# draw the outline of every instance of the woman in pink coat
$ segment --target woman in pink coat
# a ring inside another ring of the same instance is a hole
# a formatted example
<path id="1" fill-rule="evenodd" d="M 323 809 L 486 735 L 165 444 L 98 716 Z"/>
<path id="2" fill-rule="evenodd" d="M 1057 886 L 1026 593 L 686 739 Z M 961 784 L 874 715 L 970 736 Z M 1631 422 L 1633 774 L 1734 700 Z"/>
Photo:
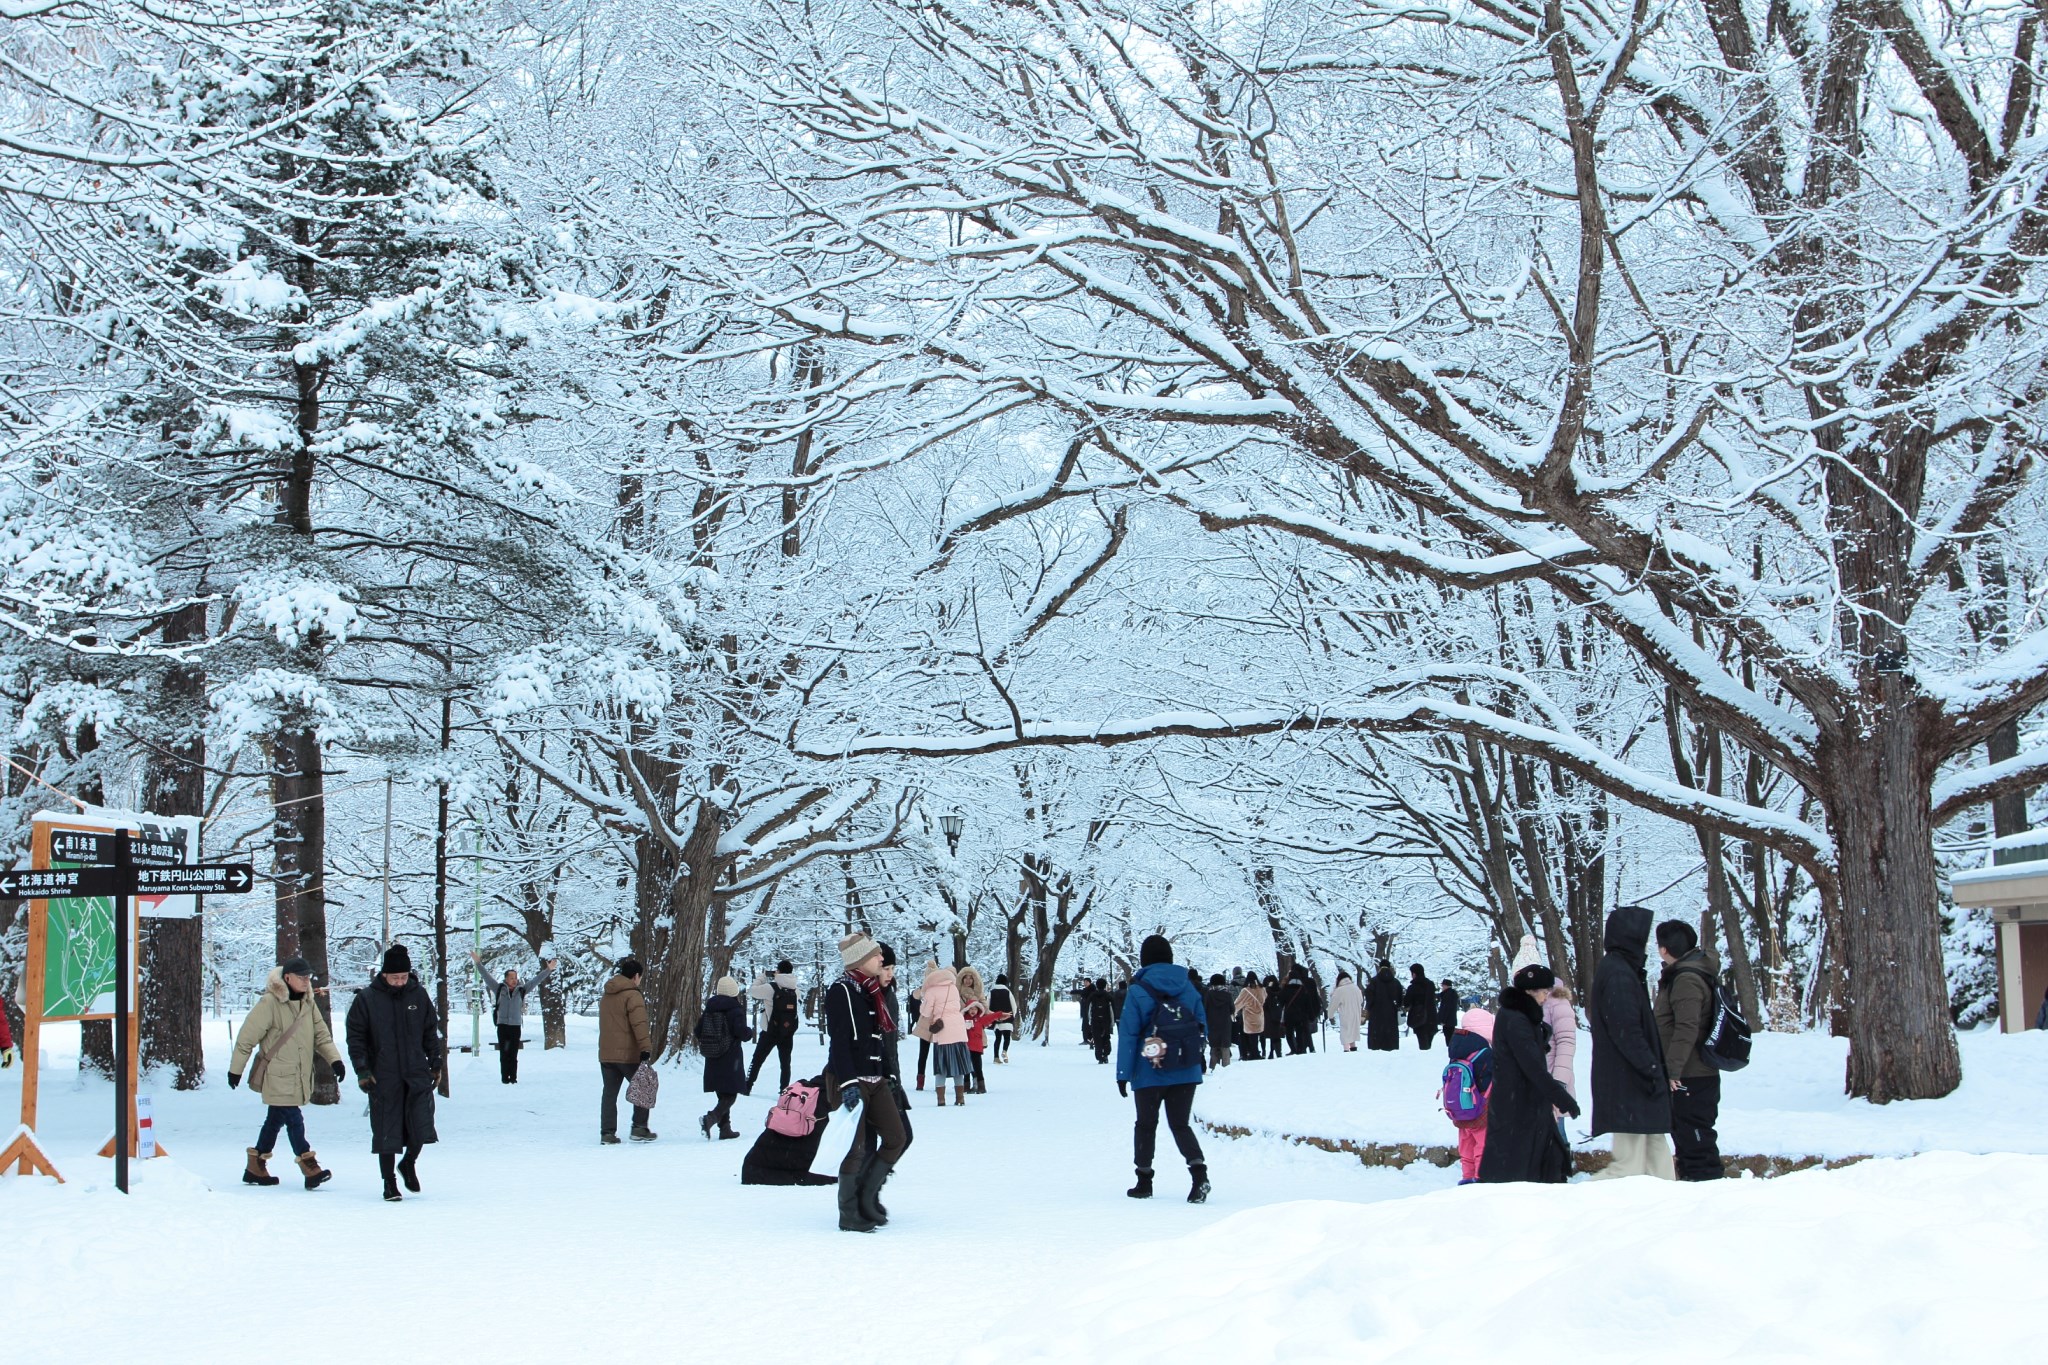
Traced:
<path id="1" fill-rule="evenodd" d="M 1544 1019 L 1550 1030 L 1550 1040 L 1547 1054 L 1549 1073 L 1576 1098 L 1574 1064 L 1578 1027 L 1570 990 L 1563 978 L 1559 977 L 1543 1007 Z M 1562 1132 L 1564 1121 L 1562 1114 L 1553 1112 Z"/>
<path id="2" fill-rule="evenodd" d="M 946 1101 L 946 1086 L 949 1079 L 955 1083 L 955 1107 L 963 1105 L 972 1078 L 972 1066 L 963 1001 L 955 972 L 928 960 L 924 979 L 918 1028 L 933 1044 L 932 1061 L 936 1104 L 943 1106 Z"/>

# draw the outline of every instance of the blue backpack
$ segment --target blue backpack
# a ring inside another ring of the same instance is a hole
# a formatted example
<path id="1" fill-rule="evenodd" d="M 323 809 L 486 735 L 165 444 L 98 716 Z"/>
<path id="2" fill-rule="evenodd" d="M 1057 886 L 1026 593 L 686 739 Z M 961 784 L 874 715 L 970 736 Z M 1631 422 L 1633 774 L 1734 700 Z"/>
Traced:
<path id="1" fill-rule="evenodd" d="M 1176 1070 L 1201 1066 L 1203 1058 L 1204 1025 L 1199 1015 L 1175 998 L 1157 1000 L 1151 1019 L 1151 1029 L 1141 1045 L 1141 1054 L 1157 1070 Z"/>

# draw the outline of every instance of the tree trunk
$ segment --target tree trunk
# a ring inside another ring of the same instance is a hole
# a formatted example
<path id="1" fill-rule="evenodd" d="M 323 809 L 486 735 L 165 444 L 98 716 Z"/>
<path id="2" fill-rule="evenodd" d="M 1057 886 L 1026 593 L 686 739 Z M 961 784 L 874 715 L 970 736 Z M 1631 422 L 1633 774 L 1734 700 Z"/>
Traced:
<path id="1" fill-rule="evenodd" d="M 1837 795 L 1826 810 L 1839 857 L 1839 959 L 1844 969 L 1849 1052 L 1847 1093 L 1876 1102 L 1943 1097 L 1960 1083 L 1960 1062 L 1949 1014 L 1937 897 L 1928 783 L 1919 758 L 1915 723 L 1900 699 L 1888 696 L 1861 736 L 1820 750 L 1823 788 Z M 1881 684 L 1887 693 L 1902 692 L 1910 684 L 1895 676 Z"/>
<path id="2" fill-rule="evenodd" d="M 557 978 L 551 977 L 540 988 L 544 1051 L 566 1047 L 566 996 Z"/>
<path id="3" fill-rule="evenodd" d="M 204 1077 L 202 1014 L 205 965 L 203 958 L 203 921 L 197 915 L 189 919 L 145 919 L 141 921 L 140 1064 L 145 1069 L 160 1065 L 172 1068 L 174 1090 L 199 1089 Z M 155 814 L 194 816 L 203 814 L 205 796 L 204 671 L 182 666 L 168 669 L 160 684 L 170 719 L 166 743 L 150 752 L 144 776 L 144 809 Z M 206 626 L 206 606 L 197 603 L 174 612 L 164 625 L 163 636 L 166 645 L 201 638 Z"/>
<path id="4" fill-rule="evenodd" d="M 658 982 L 658 998 L 650 1003 L 651 1029 L 660 1056 L 681 1053 L 690 1043 L 704 999 L 708 920 L 715 888 L 729 859 L 720 858 L 718 845 L 724 826 L 721 810 L 713 801 L 697 799 L 683 849 L 682 866 L 673 883 L 669 898 L 669 921 L 661 963 L 647 963 L 649 974 Z"/>
<path id="5" fill-rule="evenodd" d="M 445 967 L 448 957 L 448 846 L 450 811 L 450 787 L 444 779 L 437 787 L 434 907 L 433 926 L 436 961 L 439 965 L 435 991 L 436 1010 L 445 1053 L 448 1047 L 450 1006 L 448 974 Z M 440 749 L 445 758 L 452 745 L 452 697 L 444 696 L 441 705 Z M 443 1062 L 436 1092 L 443 1097 L 449 1096 L 452 1068 Z M 380 952 L 390 945 L 380 945 Z"/>
<path id="6" fill-rule="evenodd" d="M 294 955 L 305 957 L 315 981 L 324 985 L 331 981 L 325 907 L 325 827 L 323 753 L 317 730 L 288 726 L 271 736 L 272 796 L 274 805 L 273 870 L 275 889 L 275 941 L 278 960 Z M 339 1102 L 339 1088 L 325 1069 L 318 1069 L 312 1099 L 315 1105 L 331 1105 Z M 320 992 L 314 997 L 324 1020 L 332 1030 L 332 996 Z"/>

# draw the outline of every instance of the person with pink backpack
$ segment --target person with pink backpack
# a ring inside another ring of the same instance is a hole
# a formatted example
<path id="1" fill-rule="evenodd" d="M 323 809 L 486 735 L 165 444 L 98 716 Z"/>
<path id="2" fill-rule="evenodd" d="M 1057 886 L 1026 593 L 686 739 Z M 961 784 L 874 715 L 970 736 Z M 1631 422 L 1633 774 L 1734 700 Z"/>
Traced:
<path id="1" fill-rule="evenodd" d="M 1457 1129 L 1462 1184 L 1476 1183 L 1485 1148 L 1487 1101 L 1493 1081 L 1493 1061 L 1491 1047 L 1494 1016 L 1482 1007 L 1466 1010 L 1448 1043 L 1450 1060 L 1442 1074 L 1441 1107 Z"/>

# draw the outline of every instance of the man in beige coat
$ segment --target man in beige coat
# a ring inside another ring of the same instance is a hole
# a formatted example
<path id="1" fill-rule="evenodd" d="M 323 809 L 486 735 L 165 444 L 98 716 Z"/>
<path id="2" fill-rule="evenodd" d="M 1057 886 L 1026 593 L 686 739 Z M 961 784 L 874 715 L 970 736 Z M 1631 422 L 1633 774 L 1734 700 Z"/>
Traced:
<path id="1" fill-rule="evenodd" d="M 603 1084 L 600 1111 L 600 1141 L 606 1145 L 617 1145 L 618 1091 L 630 1083 L 640 1064 L 650 1060 L 652 1043 L 641 984 L 644 969 L 636 958 L 626 957 L 617 963 L 617 974 L 605 984 L 599 1006 L 599 1055 Z M 637 1105 L 632 1108 L 631 1138 L 636 1141 L 654 1141 L 657 1136 L 649 1126 L 650 1110 Z"/>
<path id="2" fill-rule="evenodd" d="M 280 1183 L 266 1168 L 281 1130 L 287 1135 L 308 1190 L 316 1189 L 331 1178 L 331 1172 L 322 1168 L 305 1135 L 302 1108 L 310 1099 L 318 1077 L 316 1067 L 324 1061 L 338 1084 L 347 1071 L 317 1004 L 305 959 L 293 956 L 269 973 L 264 989 L 239 1030 L 229 1066 L 229 1088 L 238 1088 L 253 1051 L 260 1050 L 259 1073 L 250 1080 L 268 1107 L 256 1146 L 249 1148 L 242 1183 L 266 1187 Z"/>

